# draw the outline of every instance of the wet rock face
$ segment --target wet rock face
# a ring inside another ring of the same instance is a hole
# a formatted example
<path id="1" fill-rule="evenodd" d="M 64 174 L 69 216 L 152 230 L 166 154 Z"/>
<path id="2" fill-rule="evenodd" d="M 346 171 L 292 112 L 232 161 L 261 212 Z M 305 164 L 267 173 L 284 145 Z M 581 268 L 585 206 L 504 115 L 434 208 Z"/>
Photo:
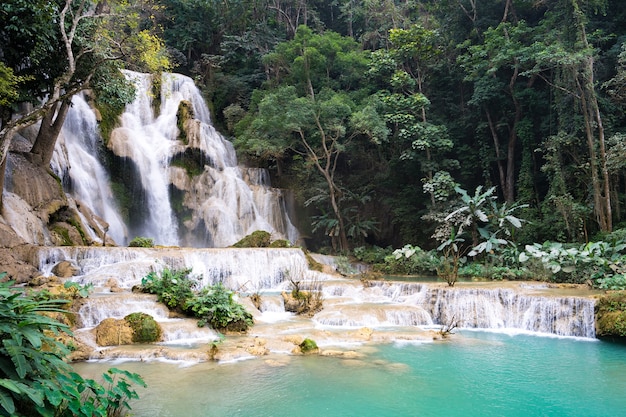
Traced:
<path id="1" fill-rule="evenodd" d="M 42 220 L 47 222 L 49 216 L 63 206 L 67 204 L 67 199 L 59 182 L 44 168 L 31 163 L 25 156 L 18 154 L 9 154 L 7 170 L 10 171 L 6 185 L 7 190 L 14 193 L 20 197 L 37 212 L 39 216 Z"/>
<path id="2" fill-rule="evenodd" d="M 39 271 L 26 259 L 28 249 L 26 245 L 8 248 L 0 248 L 0 272 L 6 272 L 4 279 L 14 281 L 18 284 L 29 282 L 35 276 L 39 275 Z"/>

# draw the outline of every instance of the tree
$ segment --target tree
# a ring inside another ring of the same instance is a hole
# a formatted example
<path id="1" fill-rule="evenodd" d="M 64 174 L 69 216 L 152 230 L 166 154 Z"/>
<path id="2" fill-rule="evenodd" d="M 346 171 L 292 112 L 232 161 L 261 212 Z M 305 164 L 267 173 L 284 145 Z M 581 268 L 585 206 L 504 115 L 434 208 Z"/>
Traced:
<path id="1" fill-rule="evenodd" d="M 351 98 L 350 91 L 356 88 L 359 75 L 366 65 L 365 57 L 352 39 L 342 37 L 332 31 L 316 35 L 308 28 L 301 25 L 292 41 L 281 43 L 264 59 L 272 69 L 268 90 L 258 94 L 262 96 L 254 112 L 239 125 L 240 136 L 236 142 L 255 154 L 280 159 L 289 152 L 305 156 L 307 164 L 321 175 L 327 188 L 314 202 L 326 201 L 329 205 L 336 227 L 326 228 L 337 248 L 342 251 L 348 250 L 347 228 L 341 206 L 342 189 L 337 178 L 339 160 L 355 138 L 361 137 L 379 141 L 387 132 L 372 106 L 357 103 Z"/>
<path id="2" fill-rule="evenodd" d="M 1 49 L 10 51 L 13 65 L 21 71 L 17 74 L 25 80 L 32 78 L 39 81 L 38 86 L 32 86 L 21 96 L 19 100 L 33 99 L 35 106 L 32 111 L 11 119 L 5 118 L 0 131 L 0 165 L 4 165 L 11 140 L 16 131 L 41 120 L 41 126 L 31 152 L 33 162 L 45 167 L 49 164 L 56 141 L 71 102 L 71 97 L 81 90 L 99 87 L 95 80 L 109 82 L 109 77 L 101 75 L 110 73 L 122 65 L 122 61 L 131 53 L 136 60 L 134 69 L 158 71 L 170 65 L 162 43 L 155 35 L 146 30 L 140 30 L 138 25 L 139 15 L 133 7 L 144 5 L 136 3 L 82 0 L 64 0 L 58 4 L 52 1 L 40 0 L 26 7 L 21 0 L 11 0 L 2 4 L 7 14 L 3 17 L 14 24 L 5 27 L 1 37 L 8 41 Z M 19 48 L 19 43 L 26 35 L 13 21 L 15 11 L 23 13 L 32 9 L 36 16 L 42 16 L 37 23 L 46 36 L 40 35 L 36 44 L 29 49 Z M 48 64 L 52 70 L 46 72 Z M 37 9 L 42 6 L 43 13 Z"/>
<path id="3" fill-rule="evenodd" d="M 387 90 L 382 90 L 379 95 L 383 108 L 382 112 L 392 131 L 391 140 L 398 142 L 401 150 L 400 160 L 416 160 L 425 176 L 422 180 L 427 191 L 432 188 L 428 184 L 433 182 L 438 171 L 451 169 L 458 166 L 457 162 L 445 156 L 454 146 L 444 125 L 431 123 L 427 117 L 427 110 L 431 104 L 427 96 L 427 80 L 433 65 L 442 52 L 442 48 L 437 44 L 438 32 L 433 29 L 428 29 L 420 24 L 414 24 L 408 29 L 391 29 L 389 33 L 390 46 L 388 50 L 382 50 L 375 52 L 369 72 L 369 76 L 381 78 Z M 429 191 L 432 207 L 436 202 L 435 195 Z M 389 77 L 384 80 L 385 74 Z"/>
<path id="4" fill-rule="evenodd" d="M 486 119 L 489 133 L 493 141 L 500 187 L 507 202 L 512 203 L 515 198 L 515 180 L 519 126 L 524 115 L 520 89 L 520 81 L 526 81 L 526 88 L 533 86 L 534 78 L 526 72 L 533 66 L 532 54 L 535 52 L 531 45 L 533 32 L 523 20 L 515 23 L 503 21 L 497 27 L 488 29 L 483 33 L 482 43 L 469 46 L 466 53 L 459 57 L 459 62 L 467 72 L 466 80 L 474 82 L 473 96 L 469 103 L 480 108 Z M 507 139 L 503 148 L 501 137 L 503 133 Z M 501 125 L 506 127 L 504 133 Z"/>
<path id="5" fill-rule="evenodd" d="M 536 43 L 541 44 L 541 50 L 537 51 L 534 73 L 539 74 L 549 69 L 556 75 L 553 80 L 548 80 L 557 92 L 562 103 L 562 109 L 568 109 L 560 114 L 560 135 L 583 136 L 586 143 L 594 213 L 600 230 L 610 232 L 613 227 L 610 177 L 608 173 L 604 121 L 599 102 L 595 76 L 596 52 L 587 35 L 588 15 L 603 9 L 606 1 L 600 0 L 584 3 L 578 0 L 552 1 L 540 28 L 542 41 Z M 571 103 L 573 99 L 575 105 L 573 115 Z M 565 24 L 554 24 L 558 21 Z"/>

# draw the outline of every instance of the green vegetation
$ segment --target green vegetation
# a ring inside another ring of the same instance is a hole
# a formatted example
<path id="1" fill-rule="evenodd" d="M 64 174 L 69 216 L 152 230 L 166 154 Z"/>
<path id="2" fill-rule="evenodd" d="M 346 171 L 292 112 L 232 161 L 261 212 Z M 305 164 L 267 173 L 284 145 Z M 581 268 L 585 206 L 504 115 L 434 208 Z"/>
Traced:
<path id="1" fill-rule="evenodd" d="M 621 293 L 609 294 L 599 298 L 595 306 L 597 322 L 596 331 L 598 337 L 616 336 L 621 337 L 626 337 L 626 293 Z"/>
<path id="2" fill-rule="evenodd" d="M 57 337 L 63 333 L 68 333 L 70 328 L 46 315 L 53 313 L 68 313 L 62 308 L 67 300 L 39 300 L 12 287 L 10 282 L 0 282 L 0 335 L 3 341 L 0 347 L 0 415 L 16 417 L 49 416 L 71 417 L 69 416 L 92 417 L 119 416 L 126 409 L 131 409 L 128 400 L 139 398 L 132 385 L 146 386 L 139 375 L 115 369 L 111 369 L 103 375 L 104 385 L 90 379 L 85 379 L 74 372 L 71 366 L 64 359 L 70 351 L 70 347 L 64 345 Z"/>
<path id="3" fill-rule="evenodd" d="M 162 329 L 152 316 L 139 312 L 136 313 L 132 313 L 123 318 L 129 324 L 133 331 L 132 341 L 136 343 L 149 343 L 161 341 Z"/>
<path id="4" fill-rule="evenodd" d="M 182 141 L 184 144 L 188 144 L 187 129 L 186 131 L 185 125 L 188 120 L 193 120 L 194 116 L 193 108 L 191 102 L 184 100 L 179 103 L 179 104 L 176 116 L 177 116 L 177 126 L 179 133 L 178 139 Z"/>
<path id="5" fill-rule="evenodd" d="M 154 247 L 154 241 L 152 238 L 142 237 L 135 237 L 129 242 L 128 246 L 131 247 L 135 247 L 150 248 Z"/>
<path id="6" fill-rule="evenodd" d="M 202 327 L 207 324 L 217 330 L 243 332 L 254 324 L 252 316 L 242 305 L 236 302 L 234 292 L 227 289 L 220 283 L 210 286 L 199 288 L 200 277 L 191 276 L 191 269 L 172 271 L 165 268 L 160 276 L 153 272 L 142 278 L 142 290 L 148 293 L 157 294 L 158 300 L 164 303 L 171 309 L 198 318 L 198 326 Z"/>
<path id="7" fill-rule="evenodd" d="M 268 231 L 258 230 L 245 237 L 239 241 L 232 245 L 232 247 L 239 248 L 254 247 L 258 248 L 263 247 L 269 247 L 271 242 L 271 235 Z"/>
<path id="8" fill-rule="evenodd" d="M 319 349 L 315 341 L 311 339 L 307 338 L 305 338 L 300 344 L 299 346 L 303 354 L 315 353 L 319 351 Z"/>

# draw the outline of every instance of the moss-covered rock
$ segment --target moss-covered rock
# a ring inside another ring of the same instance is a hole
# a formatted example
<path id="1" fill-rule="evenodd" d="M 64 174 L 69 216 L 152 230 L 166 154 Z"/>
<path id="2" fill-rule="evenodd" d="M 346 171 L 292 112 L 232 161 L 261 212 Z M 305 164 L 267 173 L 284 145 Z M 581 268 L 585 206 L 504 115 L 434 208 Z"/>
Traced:
<path id="1" fill-rule="evenodd" d="M 182 100 L 179 104 L 177 112 L 177 125 L 179 132 L 178 139 L 182 141 L 184 144 L 188 144 L 188 139 L 187 135 L 186 126 L 188 120 L 193 120 L 195 116 L 194 115 L 193 107 L 191 102 L 187 100 Z"/>
<path id="2" fill-rule="evenodd" d="M 232 245 L 232 247 L 237 248 L 254 248 L 269 247 L 271 242 L 271 235 L 268 231 L 258 230 L 249 235 Z"/>
<path id="3" fill-rule="evenodd" d="M 621 292 L 604 295 L 598 299 L 595 309 L 596 317 L 596 335 L 599 337 L 626 337 L 626 292 Z"/>
<path id="4" fill-rule="evenodd" d="M 319 349 L 315 341 L 311 339 L 307 338 L 305 338 L 299 345 L 300 349 L 303 354 L 315 354 L 319 353 Z"/>
<path id="5" fill-rule="evenodd" d="M 308 251 L 303 250 L 308 263 L 310 269 L 313 270 L 317 271 L 322 272 L 324 268 L 322 264 L 318 262 L 312 257 Z"/>
<path id="6" fill-rule="evenodd" d="M 162 330 L 160 326 L 153 317 L 145 313 L 138 312 L 136 313 L 131 313 L 123 319 L 128 323 L 132 330 L 132 341 L 135 343 L 151 343 L 160 341 L 162 336 Z"/>
<path id="7" fill-rule="evenodd" d="M 292 243 L 287 240 L 283 239 L 279 239 L 270 243 L 269 247 L 272 248 L 288 248 L 292 246 L 291 244 Z"/>

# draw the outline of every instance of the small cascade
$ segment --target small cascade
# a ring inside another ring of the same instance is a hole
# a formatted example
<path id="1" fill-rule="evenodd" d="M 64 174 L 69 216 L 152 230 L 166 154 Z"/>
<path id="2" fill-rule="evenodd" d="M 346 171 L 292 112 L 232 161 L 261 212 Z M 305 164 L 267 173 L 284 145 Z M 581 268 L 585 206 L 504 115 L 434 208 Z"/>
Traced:
<path id="1" fill-rule="evenodd" d="M 97 295 L 90 297 L 89 301 L 82 305 L 78 312 L 79 317 L 83 327 L 89 328 L 97 326 L 101 321 L 107 318 L 121 319 L 132 313 L 141 312 L 151 315 L 155 320 L 160 321 L 168 319 L 169 315 L 169 311 L 165 305 L 156 302 L 156 297 L 149 294 L 142 294 L 123 293 L 112 295 Z"/>
<path id="2" fill-rule="evenodd" d="M 368 292 L 374 291 L 380 300 L 410 306 L 420 306 L 430 317 L 419 325 L 449 325 L 455 323 L 460 328 L 493 329 L 513 329 L 564 336 L 572 336 L 595 338 L 594 300 L 589 298 L 562 296 L 541 296 L 503 288 L 492 289 L 480 288 L 443 287 L 419 283 L 397 283 L 375 282 Z M 410 325 L 411 319 L 403 322 L 399 320 L 397 324 Z"/>
<path id="3" fill-rule="evenodd" d="M 193 274 L 201 278 L 201 285 L 223 284 L 227 287 L 237 291 L 251 293 L 264 289 L 281 289 L 288 285 L 290 277 L 299 280 L 325 280 L 325 275 L 308 269 L 308 264 L 303 252 L 299 249 L 232 249 L 228 248 L 218 249 L 126 248 L 114 247 L 41 247 L 38 252 L 36 263 L 40 271 L 49 276 L 54 265 L 67 260 L 80 270 L 76 280 L 84 284 L 90 283 L 97 287 L 105 287 L 111 277 L 115 277 L 120 288 L 129 289 L 141 283 L 141 279 L 152 271 L 160 272 L 165 268 L 176 270 L 191 268 Z"/>
<path id="4" fill-rule="evenodd" d="M 72 105 L 68 113 L 55 147 L 51 164 L 52 169 L 61 179 L 65 189 L 69 193 L 76 199 L 85 204 L 96 214 L 105 220 L 108 224 L 108 234 L 117 242 L 124 243 L 126 238 L 126 228 L 120 215 L 118 207 L 115 205 L 108 174 L 99 159 L 101 139 L 95 114 L 81 93 L 72 97 Z M 94 235 L 89 236 L 96 242 L 102 242 L 101 238 Z M 84 224 L 90 223 L 86 220 Z"/>
<path id="5" fill-rule="evenodd" d="M 164 330 L 164 344 L 176 350 L 189 344 L 189 349 L 202 349 L 199 345 L 219 339 L 217 333 L 209 329 L 198 329 L 195 320 L 171 318 L 170 312 L 151 295 L 130 292 L 149 272 L 190 268 L 198 277 L 201 286 L 219 283 L 238 292 L 237 298 L 253 315 L 257 324 L 251 329 L 252 337 L 273 338 L 277 350 L 288 351 L 280 335 L 303 334 L 317 337 L 329 344 L 358 343 L 365 341 L 416 341 L 433 340 L 432 326 L 455 326 L 462 328 L 508 331 L 512 330 L 554 335 L 595 338 L 594 299 L 576 296 L 552 295 L 550 289 L 536 289 L 523 284 L 510 283 L 508 288 L 495 288 L 471 284 L 448 287 L 438 283 L 418 283 L 375 281 L 364 284 L 360 281 L 310 270 L 304 253 L 298 249 L 232 248 L 206 249 L 96 247 L 40 247 L 32 261 L 47 276 L 59 262 L 69 262 L 78 269 L 78 274 L 70 280 L 95 286 L 95 294 L 86 299 L 79 312 L 82 328 L 76 332 L 91 341 L 93 328 L 106 318 L 120 319 L 133 312 L 144 312 L 155 318 Z M 291 280 L 299 281 L 302 289 L 321 284 L 323 295 L 323 309 L 310 318 L 285 311 L 282 292 L 291 290 Z M 99 350 L 100 357 L 112 358 L 116 355 L 133 355 L 144 358 L 156 353 L 161 357 L 170 357 L 161 346 L 152 350 L 143 346 L 135 353 L 126 349 Z M 256 309 L 248 295 L 259 295 L 260 306 Z"/>
<path id="6" fill-rule="evenodd" d="M 456 321 L 459 327 L 491 329 L 517 329 L 563 336 L 595 337 L 594 300 L 580 297 L 552 297 L 530 296 L 507 289 L 456 289 L 439 289 L 430 292 L 433 320 L 441 324 L 447 324 Z"/>
<path id="7" fill-rule="evenodd" d="M 199 343 L 205 343 L 219 339 L 218 333 L 209 327 L 198 327 L 197 320 L 185 319 L 176 319 L 172 320 L 159 322 L 163 330 L 163 344 L 174 345 L 183 345 Z"/>

